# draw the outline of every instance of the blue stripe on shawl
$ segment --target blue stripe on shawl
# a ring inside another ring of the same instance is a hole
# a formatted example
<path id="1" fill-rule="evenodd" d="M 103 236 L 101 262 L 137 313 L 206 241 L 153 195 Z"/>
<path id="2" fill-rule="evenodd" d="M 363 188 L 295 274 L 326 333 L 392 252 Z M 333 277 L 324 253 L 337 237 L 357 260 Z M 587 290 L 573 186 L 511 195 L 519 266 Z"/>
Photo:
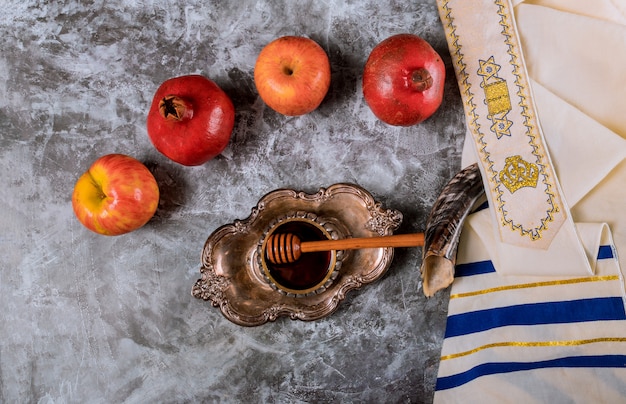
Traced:
<path id="1" fill-rule="evenodd" d="M 458 277 L 470 276 L 483 274 L 496 272 L 492 262 L 489 260 L 470 263 L 456 265 L 455 270 L 455 278 Z M 611 259 L 615 258 L 613 251 L 613 247 L 610 245 L 603 245 L 599 247 L 597 259 Z"/>
<path id="2" fill-rule="evenodd" d="M 520 326 L 544 324 L 576 323 L 589 321 L 626 320 L 623 298 L 619 297 L 603 297 L 566 301 L 548 302 L 516 305 L 475 311 L 452 315 L 448 315 L 445 336 L 447 338 L 470 334 L 504 326 Z"/>
<path id="3" fill-rule="evenodd" d="M 460 264 L 456 265 L 455 270 L 455 278 L 460 277 L 477 275 L 482 274 L 495 272 L 495 269 L 493 265 L 492 261 L 488 260 L 487 261 L 483 261 L 465 264 Z"/>
<path id="4" fill-rule="evenodd" d="M 599 249 L 597 257 L 597 259 L 610 259 L 614 258 L 613 247 L 610 245 L 601 245 Z"/>
<path id="5" fill-rule="evenodd" d="M 436 384 L 436 390 L 439 391 L 457 387 L 467 383 L 481 376 L 545 368 L 626 368 L 626 355 L 597 355 L 593 356 L 578 356 L 566 357 L 534 362 L 496 362 L 480 364 L 464 372 L 457 374 L 438 378 Z"/>

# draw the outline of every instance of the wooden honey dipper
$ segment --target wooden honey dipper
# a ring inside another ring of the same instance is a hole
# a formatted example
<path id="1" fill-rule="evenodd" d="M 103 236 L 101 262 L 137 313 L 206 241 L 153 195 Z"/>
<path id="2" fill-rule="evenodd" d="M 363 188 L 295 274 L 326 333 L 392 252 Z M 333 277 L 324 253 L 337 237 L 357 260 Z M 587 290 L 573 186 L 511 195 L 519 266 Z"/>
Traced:
<path id="1" fill-rule="evenodd" d="M 336 250 L 345 250 L 367 248 L 402 247 L 415 247 L 424 245 L 424 233 L 419 233 L 374 237 L 352 238 L 334 240 L 301 241 L 297 235 L 289 233 L 277 233 L 269 236 L 266 246 L 266 252 L 268 260 L 272 263 L 277 265 L 293 263 L 299 259 L 302 253 Z"/>

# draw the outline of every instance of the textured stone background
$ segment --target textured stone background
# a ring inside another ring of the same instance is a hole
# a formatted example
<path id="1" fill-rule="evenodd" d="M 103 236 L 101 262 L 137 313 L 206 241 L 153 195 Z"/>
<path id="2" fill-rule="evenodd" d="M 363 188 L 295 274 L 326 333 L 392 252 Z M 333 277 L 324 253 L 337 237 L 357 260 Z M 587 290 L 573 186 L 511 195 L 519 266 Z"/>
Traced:
<path id="1" fill-rule="evenodd" d="M 351 292 L 335 314 L 312 323 L 282 319 L 252 329 L 228 322 L 217 309 L 189 294 L 199 274 L 200 253 L 207 236 L 220 225 L 245 218 L 262 195 L 282 186 L 312 192 L 338 182 L 353 182 L 366 188 L 386 207 L 400 210 L 406 217 L 399 232 L 423 231 L 427 214 L 442 185 L 459 169 L 464 125 L 462 108 L 435 0 L 391 1 L 204 1 L 136 0 L 51 1 L 7 0 L 0 9 L 0 224 L 0 402 L 82 403 L 139 402 L 431 402 L 445 322 L 447 295 L 425 300 L 419 279 L 420 249 L 398 249 L 390 271 L 379 282 Z M 226 152 L 201 167 L 187 168 L 168 161 L 153 148 L 146 135 L 145 116 L 156 87 L 167 78 L 194 72 L 214 79 L 232 98 L 237 110 L 235 131 Z M 443 106 L 432 118 L 413 128 L 394 128 L 377 121 L 363 100 L 360 83 L 362 68 L 372 47 L 387 37 L 400 32 L 413 32 L 427 39 L 445 60 L 448 76 Z M 111 238 L 94 235 L 76 221 L 69 203 L 75 180 L 99 156 L 114 152 L 129 154 L 145 162 L 160 183 L 162 198 L 155 218 L 143 228 L 128 235 Z M 330 92 L 318 111 L 291 119 L 269 110 L 256 94 L 252 71 L 258 52 L 271 40 L 286 34 L 305 35 L 317 41 L 329 54 L 333 72 Z"/>

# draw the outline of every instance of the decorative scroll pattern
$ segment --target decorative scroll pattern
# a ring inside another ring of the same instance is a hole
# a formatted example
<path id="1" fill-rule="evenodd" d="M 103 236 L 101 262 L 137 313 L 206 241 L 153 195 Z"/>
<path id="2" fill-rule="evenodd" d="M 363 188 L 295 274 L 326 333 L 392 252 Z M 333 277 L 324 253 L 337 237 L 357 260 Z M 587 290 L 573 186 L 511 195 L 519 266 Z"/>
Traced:
<path id="1" fill-rule="evenodd" d="M 513 122 L 508 119 L 507 115 L 511 110 L 511 101 L 506 80 L 500 78 L 497 74 L 501 67 L 495 63 L 494 56 L 491 56 L 487 61 L 479 60 L 480 68 L 477 73 L 482 77 L 481 87 L 483 88 L 488 109 L 488 117 L 494 124 L 489 128 L 499 139 L 503 136 L 511 136 L 510 128 Z"/>

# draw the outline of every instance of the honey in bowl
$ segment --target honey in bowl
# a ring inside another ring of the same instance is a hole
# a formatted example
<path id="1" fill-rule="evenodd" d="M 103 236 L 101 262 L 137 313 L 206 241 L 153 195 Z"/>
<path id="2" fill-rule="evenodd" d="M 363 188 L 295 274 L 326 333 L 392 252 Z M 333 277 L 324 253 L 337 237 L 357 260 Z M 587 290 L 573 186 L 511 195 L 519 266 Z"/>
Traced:
<path id="1" fill-rule="evenodd" d="M 288 293 L 303 294 L 314 292 L 323 287 L 330 278 L 336 262 L 336 251 L 311 252 L 303 254 L 294 263 L 274 264 L 268 259 L 266 251 L 267 243 L 263 244 L 263 268 L 270 281 L 280 290 Z M 328 232 L 316 222 L 301 218 L 292 218 L 278 225 L 269 232 L 267 237 L 272 234 L 289 233 L 296 235 L 303 241 L 313 241 L 330 239 Z"/>

